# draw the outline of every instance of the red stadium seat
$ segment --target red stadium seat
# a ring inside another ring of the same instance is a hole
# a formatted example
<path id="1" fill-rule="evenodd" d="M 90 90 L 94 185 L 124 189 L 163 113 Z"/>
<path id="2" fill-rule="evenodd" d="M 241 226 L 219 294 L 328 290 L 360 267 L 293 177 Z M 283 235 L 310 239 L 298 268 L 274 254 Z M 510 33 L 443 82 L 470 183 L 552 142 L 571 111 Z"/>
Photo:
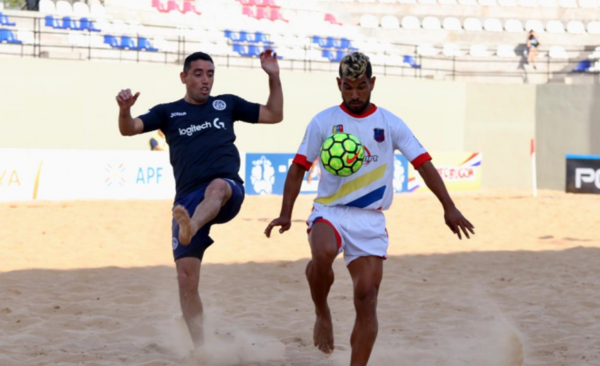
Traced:
<path id="1" fill-rule="evenodd" d="M 252 18 L 256 18 L 256 16 L 251 8 L 247 6 L 246 5 L 243 9 L 242 14 L 248 16 Z"/>
<path id="2" fill-rule="evenodd" d="M 178 5 L 176 1 L 172 0 L 170 0 L 168 1 L 167 10 L 170 11 L 176 11 L 181 12 L 181 10 Z"/>
<path id="3" fill-rule="evenodd" d="M 256 9 L 256 19 L 270 19 L 270 15 L 268 9 L 260 7 L 259 7 L 257 8 Z"/>
<path id="4" fill-rule="evenodd" d="M 271 12 L 270 20 L 272 21 L 279 20 L 286 22 L 288 22 L 280 12 L 276 9 L 272 9 Z"/>
<path id="5" fill-rule="evenodd" d="M 330 23 L 333 24 L 337 24 L 342 25 L 342 23 L 337 21 L 337 20 L 333 14 L 327 13 L 326 12 L 324 19 L 325 21 Z"/>
<path id="6" fill-rule="evenodd" d="M 263 6 L 267 6 L 273 9 L 279 9 L 280 7 L 281 6 L 277 5 L 275 0 L 262 0 L 263 2 Z"/>
<path id="7" fill-rule="evenodd" d="M 159 12 L 168 12 L 168 11 L 160 0 L 153 0 L 152 3 L 152 7 L 156 8 Z"/>
<path id="8" fill-rule="evenodd" d="M 184 1 L 183 6 L 183 13 L 192 12 L 197 13 L 195 14 L 200 14 L 200 12 L 196 10 L 195 6 L 192 1 Z"/>

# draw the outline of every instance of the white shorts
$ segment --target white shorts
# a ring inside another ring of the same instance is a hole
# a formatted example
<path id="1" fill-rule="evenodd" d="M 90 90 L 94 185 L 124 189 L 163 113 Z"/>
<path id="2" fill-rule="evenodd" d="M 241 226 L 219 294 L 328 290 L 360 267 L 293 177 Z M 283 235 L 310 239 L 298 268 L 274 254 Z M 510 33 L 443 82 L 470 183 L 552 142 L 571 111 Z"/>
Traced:
<path id="1" fill-rule="evenodd" d="M 387 258 L 387 249 L 389 244 L 389 240 L 386 228 L 386 221 L 383 212 L 352 207 L 342 206 L 325 206 L 318 203 L 314 203 L 314 208 L 307 221 L 308 228 L 307 232 L 310 233 L 313 225 L 318 222 L 322 222 L 327 224 L 333 228 L 337 241 L 339 251 L 344 253 L 344 258 L 347 266 L 358 257 L 373 256 Z"/>

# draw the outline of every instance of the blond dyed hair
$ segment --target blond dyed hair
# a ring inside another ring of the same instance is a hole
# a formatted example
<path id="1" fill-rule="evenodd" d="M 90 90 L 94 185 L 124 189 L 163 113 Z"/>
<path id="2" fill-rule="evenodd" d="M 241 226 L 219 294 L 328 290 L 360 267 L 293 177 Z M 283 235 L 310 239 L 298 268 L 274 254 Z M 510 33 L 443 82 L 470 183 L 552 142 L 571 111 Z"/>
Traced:
<path id="1" fill-rule="evenodd" d="M 354 52 L 345 56 L 344 56 L 340 62 L 339 74 L 340 78 L 346 78 L 351 80 L 355 80 L 360 78 L 364 75 L 371 79 L 372 73 L 372 69 L 369 57 L 364 54 L 360 52 Z"/>

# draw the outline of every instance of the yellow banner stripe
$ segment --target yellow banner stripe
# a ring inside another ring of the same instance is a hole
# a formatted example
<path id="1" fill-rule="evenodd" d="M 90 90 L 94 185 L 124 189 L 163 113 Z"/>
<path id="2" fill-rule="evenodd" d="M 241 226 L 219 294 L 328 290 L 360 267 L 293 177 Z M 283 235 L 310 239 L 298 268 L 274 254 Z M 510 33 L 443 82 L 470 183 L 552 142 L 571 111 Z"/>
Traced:
<path id="1" fill-rule="evenodd" d="M 387 164 L 383 164 L 383 165 L 364 175 L 344 184 L 340 187 L 339 191 L 332 195 L 327 197 L 320 197 L 314 201 L 322 204 L 330 204 L 341 198 L 358 190 L 380 179 L 384 176 L 386 170 Z"/>
<path id="2" fill-rule="evenodd" d="M 42 168 L 43 163 L 43 159 L 40 163 L 35 180 L 34 184 L 33 199 L 34 200 L 38 199 L 37 198 L 38 191 L 39 185 L 40 176 Z"/>

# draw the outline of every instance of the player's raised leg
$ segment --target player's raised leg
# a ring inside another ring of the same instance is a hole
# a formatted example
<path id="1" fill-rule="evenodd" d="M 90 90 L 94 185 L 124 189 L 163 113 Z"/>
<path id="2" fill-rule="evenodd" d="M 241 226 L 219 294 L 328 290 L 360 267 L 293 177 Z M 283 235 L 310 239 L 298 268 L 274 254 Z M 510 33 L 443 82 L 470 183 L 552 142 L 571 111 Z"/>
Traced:
<path id="1" fill-rule="evenodd" d="M 308 280 L 313 301 L 315 305 L 316 319 L 313 336 L 315 346 L 324 353 L 329 354 L 334 351 L 334 345 L 333 328 L 331 315 L 327 300 L 330 289 L 334 281 L 334 273 L 332 267 L 333 262 L 338 253 L 338 247 L 334 231 L 327 223 L 317 222 L 312 227 L 309 237 L 310 247 L 311 245 L 312 258 L 309 262 L 306 269 L 306 276 Z"/>
<path id="2" fill-rule="evenodd" d="M 352 278 L 354 287 L 354 303 L 356 311 L 356 318 L 354 328 L 351 337 L 351 345 L 352 349 L 351 362 L 350 366 L 366 366 L 368 361 L 376 339 L 378 331 L 378 323 L 376 310 L 377 306 L 377 297 L 383 273 L 383 258 L 372 256 L 367 257 L 361 257 L 351 262 L 348 268 Z"/>
<path id="3" fill-rule="evenodd" d="M 181 309 L 190 334 L 195 347 L 202 345 L 204 340 L 203 333 L 203 308 L 198 289 L 199 285 L 201 261 L 197 258 L 191 257 L 187 257 L 176 260 L 176 265 Z"/>
<path id="4" fill-rule="evenodd" d="M 232 196 L 232 189 L 229 183 L 223 179 L 215 179 L 207 186 L 204 197 L 200 204 L 196 208 L 191 218 L 186 209 L 180 205 L 175 206 L 173 210 L 173 216 L 179 225 L 179 243 L 183 245 L 188 245 L 193 237 L 201 227 L 213 220 L 218 214 L 220 210 Z"/>

